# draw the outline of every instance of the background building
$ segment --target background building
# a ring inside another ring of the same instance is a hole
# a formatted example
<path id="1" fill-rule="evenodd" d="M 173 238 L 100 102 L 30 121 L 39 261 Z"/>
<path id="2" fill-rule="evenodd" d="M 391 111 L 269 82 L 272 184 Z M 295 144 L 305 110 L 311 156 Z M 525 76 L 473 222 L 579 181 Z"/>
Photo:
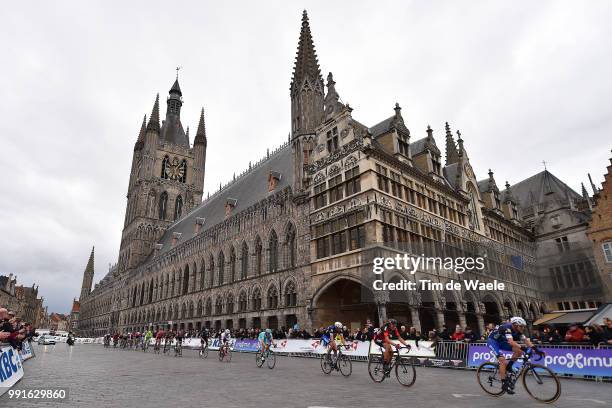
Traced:
<path id="1" fill-rule="evenodd" d="M 594 190 L 597 190 L 593 198 L 595 202 L 595 206 L 593 212 L 593 217 L 588 232 L 589 238 L 593 241 L 595 257 L 603 284 L 604 295 L 607 302 L 612 302 L 612 157 L 610 160 L 611 164 L 607 168 L 607 172 L 600 191 L 593 185 Z"/>

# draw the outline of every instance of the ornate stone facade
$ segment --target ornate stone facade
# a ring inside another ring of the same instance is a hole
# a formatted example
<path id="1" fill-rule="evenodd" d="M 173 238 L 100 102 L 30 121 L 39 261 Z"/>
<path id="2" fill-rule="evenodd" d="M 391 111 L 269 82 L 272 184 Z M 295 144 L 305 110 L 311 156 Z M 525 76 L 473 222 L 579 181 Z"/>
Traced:
<path id="1" fill-rule="evenodd" d="M 477 181 L 459 130 L 456 139 L 447 123 L 445 129 L 446 163 L 429 127 L 422 138 L 415 141 L 397 103 L 392 116 L 369 128 L 353 118 L 352 108 L 341 102 L 332 73 L 323 82 L 307 17 L 304 13 L 290 92 L 292 133 L 286 142 L 201 203 L 206 139 L 203 114 L 193 147 L 166 136 L 155 125 L 158 101 L 148 125 L 143 125 L 134 154 L 124 232 L 118 264 L 91 292 L 82 297 L 79 327 L 82 335 L 101 335 L 111 330 L 128 331 L 161 326 L 197 329 L 201 327 L 288 327 L 297 323 L 309 329 L 340 320 L 353 327 L 364 323 L 367 318 L 377 321 L 393 316 L 423 330 L 460 323 L 482 331 L 485 325 L 517 313 L 532 321 L 545 311 L 544 301 L 537 272 L 535 237 L 520 216 L 521 209 L 509 185 L 501 193 L 491 171 L 486 179 Z M 486 269 L 459 275 L 443 267 L 418 271 L 413 275 L 400 270 L 384 273 L 384 281 L 423 280 L 445 283 L 451 280 L 477 279 L 482 282 L 504 282 L 507 290 L 422 291 L 389 293 L 372 291 L 372 257 L 391 256 L 407 252 L 413 255 L 486 256 Z M 185 196 L 185 211 L 172 222 L 161 216 L 159 204 L 149 205 L 149 194 L 156 198 L 165 191 L 169 197 Z M 164 178 L 163 161 L 166 156 L 186 160 L 188 171 L 185 181 Z"/>

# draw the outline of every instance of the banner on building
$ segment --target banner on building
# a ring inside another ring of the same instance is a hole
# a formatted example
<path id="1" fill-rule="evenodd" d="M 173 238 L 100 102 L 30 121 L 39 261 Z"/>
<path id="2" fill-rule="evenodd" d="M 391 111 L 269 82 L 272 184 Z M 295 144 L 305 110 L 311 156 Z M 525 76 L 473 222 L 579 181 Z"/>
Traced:
<path id="1" fill-rule="evenodd" d="M 542 346 L 538 348 L 547 354 L 543 358 L 535 363 L 544 365 L 557 374 L 568 374 L 580 376 L 612 377 L 612 348 L 599 348 L 601 349 L 590 348 L 551 347 Z M 470 344 L 468 352 L 467 363 L 467 367 L 477 367 L 482 363 L 486 361 L 494 361 L 495 357 L 486 344 Z M 507 353 L 506 357 L 510 357 L 512 353 Z"/>
<path id="2" fill-rule="evenodd" d="M 24 372 L 22 363 L 18 353 L 15 349 L 10 346 L 0 346 L 0 396 L 6 392 L 18 382 L 23 376 Z"/>

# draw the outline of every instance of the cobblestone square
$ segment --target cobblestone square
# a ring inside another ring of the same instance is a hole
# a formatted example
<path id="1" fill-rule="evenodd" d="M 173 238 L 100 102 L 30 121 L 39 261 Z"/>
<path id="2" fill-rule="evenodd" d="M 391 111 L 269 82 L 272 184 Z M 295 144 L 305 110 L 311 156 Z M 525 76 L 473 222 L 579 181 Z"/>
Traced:
<path id="1" fill-rule="evenodd" d="M 64 343 L 56 346 L 35 346 L 36 357 L 25 363 L 25 377 L 16 385 L 16 389 L 65 387 L 69 388 L 69 400 L 64 402 L 10 401 L 5 394 L 0 400 L 0 406 L 13 407 L 169 407 L 188 406 L 211 407 L 330 407 L 343 408 L 396 406 L 433 407 L 534 407 L 545 406 L 531 399 L 519 384 L 516 395 L 496 398 L 485 395 L 478 386 L 473 371 L 429 368 L 418 368 L 415 386 L 403 388 L 393 377 L 380 384 L 373 383 L 368 374 L 366 363 L 354 362 L 352 375 L 346 379 L 338 373 L 322 374 L 318 359 L 278 357 L 274 370 L 256 367 L 253 354 L 234 353 L 230 363 L 219 362 L 213 350 L 205 360 L 200 359 L 194 350 L 184 350 L 183 358 L 115 349 L 105 349 L 100 345 L 78 345 L 70 349 Z M 557 407 L 603 407 L 612 404 L 610 384 L 576 380 L 562 380 L 562 397 L 553 405 Z"/>

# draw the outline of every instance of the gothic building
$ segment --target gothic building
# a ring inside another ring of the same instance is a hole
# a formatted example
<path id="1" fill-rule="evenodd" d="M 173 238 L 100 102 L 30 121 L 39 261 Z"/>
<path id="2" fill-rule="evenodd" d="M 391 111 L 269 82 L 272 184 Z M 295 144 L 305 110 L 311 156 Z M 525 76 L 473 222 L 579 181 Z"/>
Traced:
<path id="1" fill-rule="evenodd" d="M 363 324 L 367 318 L 378 321 L 392 316 L 423 330 L 459 323 L 483 331 L 484 325 L 518 313 L 533 321 L 546 309 L 537 270 L 535 234 L 519 214 L 518 200 L 511 185 L 501 191 L 491 171 L 479 181 L 469 159 L 469 143 L 447 123 L 442 137 L 435 137 L 433 129 L 412 129 L 399 104 L 390 104 L 390 117 L 368 127 L 355 119 L 352 108 L 341 100 L 332 73 L 323 80 L 307 16 L 304 12 L 290 90 L 291 130 L 290 138 L 202 202 L 207 140 L 203 110 L 193 145 L 180 122 L 182 95 L 177 79 L 167 98 L 166 120 L 159 124 L 159 97 L 148 122 L 144 121 L 135 145 L 128 189 L 128 201 L 118 263 L 92 291 L 87 269 L 81 301 L 79 328 L 81 335 L 101 335 L 111 330 L 127 331 L 164 326 L 180 328 L 220 327 L 289 327 L 297 323 L 308 329 L 339 320 L 352 327 Z M 419 270 L 414 276 L 401 270 L 385 272 L 383 279 L 390 282 L 401 280 L 443 282 L 467 279 L 504 282 L 506 290 L 419 291 L 386 293 L 372 290 L 372 261 L 375 256 L 392 256 L 403 253 L 485 257 L 485 270 L 462 273 L 440 267 Z"/>

